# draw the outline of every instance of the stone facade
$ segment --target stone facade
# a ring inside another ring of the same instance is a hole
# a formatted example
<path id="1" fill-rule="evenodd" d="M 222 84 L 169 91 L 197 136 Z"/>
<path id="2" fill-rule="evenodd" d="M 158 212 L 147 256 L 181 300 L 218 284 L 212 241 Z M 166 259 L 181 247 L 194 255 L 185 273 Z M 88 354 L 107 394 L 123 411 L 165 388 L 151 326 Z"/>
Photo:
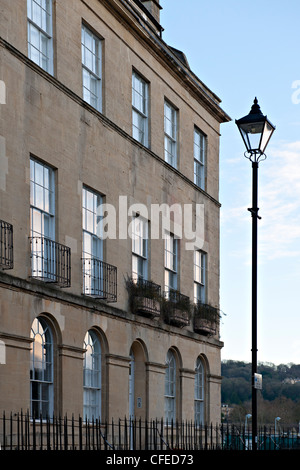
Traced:
<path id="1" fill-rule="evenodd" d="M 205 383 L 204 410 L 206 422 L 218 422 L 220 418 L 220 352 L 222 347 L 218 327 L 215 335 L 208 336 L 194 331 L 192 318 L 188 326 L 179 327 L 167 323 L 161 315 L 152 319 L 130 312 L 125 280 L 132 271 L 132 239 L 118 234 L 131 219 L 126 212 L 132 204 L 142 204 L 150 215 L 153 204 L 192 205 L 195 219 L 195 205 L 204 205 L 204 242 L 201 248 L 207 259 L 205 288 L 206 302 L 217 308 L 219 304 L 219 173 L 218 169 L 220 124 L 230 120 L 220 107 L 220 101 L 193 73 L 174 51 L 163 42 L 158 24 L 159 16 L 158 2 L 139 2 L 131 0 L 53 0 L 51 13 L 53 66 L 50 74 L 28 57 L 28 23 L 26 2 L 22 0 L 2 0 L 0 20 L 0 81 L 2 85 L 0 110 L 0 219 L 13 225 L 13 269 L 0 271 L 0 410 L 15 411 L 30 409 L 33 398 L 30 375 L 33 340 L 31 329 L 35 318 L 42 319 L 51 331 L 52 347 L 51 408 L 55 414 L 83 414 L 83 370 L 85 353 L 84 340 L 87 331 L 93 331 L 101 346 L 101 417 L 116 418 L 130 414 L 144 418 L 164 417 L 165 413 L 166 358 L 168 350 L 173 350 L 176 364 L 175 414 L 177 419 L 194 419 L 194 389 L 196 360 L 199 356 L 203 362 Z M 31 157 L 52 168 L 55 176 L 55 241 L 71 249 L 71 285 L 65 288 L 36 279 L 32 274 L 30 242 L 30 161 Z M 82 253 L 82 192 L 83 186 L 99 192 L 107 203 L 116 208 L 116 237 L 104 240 L 104 261 L 117 268 L 117 299 L 114 303 L 83 294 Z M 101 113 L 83 99 L 81 28 L 83 23 L 101 40 Z M 149 145 L 144 146 L 132 137 L 132 71 L 138 72 L 148 83 L 149 101 L 148 131 Z M 177 146 L 177 167 L 173 168 L 164 158 L 164 102 L 165 98 L 176 108 L 178 119 Z M 178 240 L 178 290 L 194 301 L 194 252 L 185 248 L 184 240 Z M 194 182 L 193 142 L 195 126 L 205 134 L 207 143 L 205 189 L 200 189 Z M 148 278 L 164 288 L 164 239 L 148 239 Z M 130 410 L 129 373 L 134 368 L 133 402 L 134 409 Z M 147 11 L 150 3 L 156 12 L 155 23 Z M 171 216 L 171 230 L 175 229 Z"/>

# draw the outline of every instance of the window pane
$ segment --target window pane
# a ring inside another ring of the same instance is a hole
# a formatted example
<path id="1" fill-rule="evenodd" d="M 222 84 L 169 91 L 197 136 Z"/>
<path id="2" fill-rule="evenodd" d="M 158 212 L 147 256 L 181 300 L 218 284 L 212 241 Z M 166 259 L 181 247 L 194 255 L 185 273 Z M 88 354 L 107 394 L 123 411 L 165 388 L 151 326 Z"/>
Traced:
<path id="1" fill-rule="evenodd" d="M 206 260 L 206 254 L 200 251 L 195 251 L 194 254 L 194 303 L 201 302 L 205 302 L 205 282 Z"/>
<path id="2" fill-rule="evenodd" d="M 197 425 L 204 425 L 204 416 L 205 384 L 205 379 L 204 375 L 205 371 L 204 366 L 202 360 L 198 357 L 196 364 L 195 387 L 194 389 L 195 393 L 194 409 L 195 415 L 195 421 Z"/>
<path id="3" fill-rule="evenodd" d="M 43 210 L 44 208 L 44 191 L 42 186 L 36 184 L 35 187 L 35 206 L 40 209 Z"/>
<path id="4" fill-rule="evenodd" d="M 41 27 L 42 25 L 42 12 L 39 3 L 34 0 L 32 0 L 32 18 L 31 18 L 37 25 Z"/>
<path id="5" fill-rule="evenodd" d="M 102 262 L 103 258 L 103 245 L 101 217 L 99 215 L 102 202 L 102 197 L 98 194 L 86 188 L 83 188 L 82 193 L 82 218 L 83 222 L 82 247 L 82 253 L 83 289 L 83 293 L 87 295 L 99 296 L 103 296 L 104 286 L 104 270 Z"/>
<path id="6" fill-rule="evenodd" d="M 177 290 L 177 241 L 174 237 L 174 235 L 166 234 L 165 237 L 165 290 L 167 294 L 171 290 Z"/>
<path id="7" fill-rule="evenodd" d="M 134 279 L 142 278 L 145 279 L 147 278 L 147 256 L 148 258 L 147 250 L 148 228 L 148 222 L 140 217 L 133 217 L 132 224 L 132 274 Z"/>
<path id="8" fill-rule="evenodd" d="M 82 48 L 83 88 L 83 99 L 98 110 L 101 110 L 101 42 L 95 35 L 84 26 L 82 26 Z"/>
<path id="9" fill-rule="evenodd" d="M 52 65 L 52 23 L 51 0 L 27 0 L 28 28 L 28 54 L 30 59 L 32 60 L 45 70 L 51 73 Z"/>
<path id="10" fill-rule="evenodd" d="M 39 57 L 39 54 L 38 54 L 40 42 L 39 37 L 39 32 L 37 28 L 35 26 L 31 25 L 29 27 L 29 41 L 33 48 L 34 47 L 36 49 L 36 53 Z"/>
<path id="11" fill-rule="evenodd" d="M 176 110 L 173 108 L 167 103 L 165 103 L 165 133 L 169 135 L 172 139 L 176 140 Z"/>
<path id="12" fill-rule="evenodd" d="M 83 405 L 85 416 L 89 419 L 100 417 L 101 405 L 101 347 L 100 342 L 93 330 L 86 333 L 84 341 L 84 349 L 86 350 L 84 356 L 83 382 L 84 390 L 84 398 Z"/>
<path id="13" fill-rule="evenodd" d="M 33 340 L 31 348 L 30 364 L 31 392 L 31 406 L 32 414 L 37 417 L 41 414 L 43 418 L 51 414 L 53 405 L 53 398 L 52 394 L 53 388 L 53 351 L 52 344 L 53 344 L 51 332 L 47 324 L 44 320 L 35 319 L 32 325 L 31 333 L 31 337 Z"/>
<path id="14" fill-rule="evenodd" d="M 135 108 L 139 111 L 144 114 L 147 114 L 147 109 L 146 105 L 147 101 L 147 85 L 145 81 L 139 77 L 137 75 L 133 74 L 133 80 L 132 99 L 132 103 Z"/>
<path id="15" fill-rule="evenodd" d="M 165 419 L 169 422 L 175 420 L 176 414 L 176 408 L 175 404 L 176 396 L 176 363 L 174 355 L 171 351 L 168 351 L 166 361 L 166 366 L 167 366 L 165 374 Z"/>
<path id="16" fill-rule="evenodd" d="M 135 111 L 133 110 L 132 116 L 133 124 L 133 137 L 137 140 L 144 145 L 146 145 L 146 137 L 145 133 L 146 127 L 146 118 L 142 116 Z"/>
<path id="17" fill-rule="evenodd" d="M 133 137 L 137 140 L 144 145 L 147 145 L 147 127 L 148 103 L 147 105 L 148 86 L 146 82 L 140 77 L 134 73 L 132 79 L 132 105 L 133 109 L 132 116 L 132 129 Z"/>
<path id="18" fill-rule="evenodd" d="M 176 244 L 176 240 L 175 240 L 173 235 L 167 235 L 166 233 L 165 240 L 165 266 L 166 268 L 171 270 L 176 271 L 177 267 L 177 261 Z"/>
<path id="19" fill-rule="evenodd" d="M 92 212 L 89 210 L 87 210 L 86 213 L 86 230 L 89 232 L 94 233 L 94 221 L 93 212 Z"/>
<path id="20" fill-rule="evenodd" d="M 194 133 L 194 183 L 203 189 L 205 189 L 205 166 L 206 144 L 206 139 L 205 135 L 201 132 L 195 128 Z"/>
<path id="21" fill-rule="evenodd" d="M 33 235 L 41 235 L 42 233 L 42 214 L 40 211 L 33 209 L 31 210 L 32 222 L 32 229 Z"/>
<path id="22" fill-rule="evenodd" d="M 53 239 L 54 235 L 54 205 L 52 199 L 54 195 L 54 185 L 53 170 L 45 165 L 34 160 L 31 160 L 31 183 L 30 187 L 31 195 L 30 193 L 31 209 L 31 231 L 37 233 L 42 236 L 46 236 Z"/>
<path id="23" fill-rule="evenodd" d="M 177 163 L 176 160 L 176 156 L 177 148 L 176 150 L 177 130 L 177 126 L 176 122 L 177 118 L 177 112 L 172 106 L 165 102 L 165 109 L 164 113 L 165 113 L 164 119 L 165 135 L 165 160 L 171 165 L 175 167 Z"/>

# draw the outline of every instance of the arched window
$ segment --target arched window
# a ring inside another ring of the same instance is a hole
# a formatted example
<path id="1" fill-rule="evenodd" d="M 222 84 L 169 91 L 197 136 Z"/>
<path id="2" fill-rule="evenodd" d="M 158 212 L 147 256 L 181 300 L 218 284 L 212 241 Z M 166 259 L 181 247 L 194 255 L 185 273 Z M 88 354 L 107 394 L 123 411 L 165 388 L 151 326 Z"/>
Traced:
<path id="1" fill-rule="evenodd" d="M 93 330 L 89 330 L 86 334 L 84 341 L 84 347 L 85 351 L 84 356 L 83 382 L 84 390 L 83 406 L 84 418 L 91 420 L 92 418 L 97 419 L 101 418 L 101 347 L 99 339 Z"/>
<path id="2" fill-rule="evenodd" d="M 53 339 L 51 330 L 47 322 L 41 318 L 36 318 L 32 324 L 31 333 L 31 337 L 33 340 L 31 351 L 30 380 L 31 388 L 31 413 L 32 417 L 38 418 L 40 417 L 45 418 L 52 415 L 53 411 Z"/>
<path id="3" fill-rule="evenodd" d="M 165 382 L 165 418 L 166 422 L 171 423 L 172 419 L 174 422 L 176 419 L 176 362 L 174 354 L 170 349 L 167 354 L 166 363 L 167 369 L 166 367 Z"/>
<path id="4" fill-rule="evenodd" d="M 205 418 L 204 405 L 205 407 L 205 370 L 204 365 L 202 359 L 198 357 L 196 362 L 195 387 L 194 402 L 195 420 L 195 424 L 199 426 L 204 424 Z"/>

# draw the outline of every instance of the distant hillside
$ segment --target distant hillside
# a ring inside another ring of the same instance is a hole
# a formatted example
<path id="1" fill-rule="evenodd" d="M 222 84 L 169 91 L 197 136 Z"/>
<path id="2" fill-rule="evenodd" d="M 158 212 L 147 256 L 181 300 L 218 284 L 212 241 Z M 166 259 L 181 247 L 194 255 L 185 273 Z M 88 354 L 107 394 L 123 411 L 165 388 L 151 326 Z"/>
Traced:
<path id="1" fill-rule="evenodd" d="M 262 374 L 262 389 L 261 394 L 263 399 L 269 401 L 273 401 L 279 398 L 286 398 L 296 403 L 300 403 L 300 365 L 292 364 L 285 365 L 283 364 L 277 366 L 270 363 L 258 363 L 258 373 Z M 247 363 L 240 361 L 227 360 L 222 362 L 221 371 L 223 379 L 222 382 L 222 402 L 231 405 L 235 404 L 240 405 L 251 400 L 251 363 Z"/>

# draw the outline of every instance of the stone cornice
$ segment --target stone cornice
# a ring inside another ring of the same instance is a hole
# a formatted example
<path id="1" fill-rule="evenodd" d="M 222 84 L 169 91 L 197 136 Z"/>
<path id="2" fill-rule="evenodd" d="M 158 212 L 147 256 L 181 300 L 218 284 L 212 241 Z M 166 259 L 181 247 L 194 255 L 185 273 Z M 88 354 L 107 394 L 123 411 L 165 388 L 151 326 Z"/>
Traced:
<path id="1" fill-rule="evenodd" d="M 136 33 L 143 42 L 145 46 L 148 44 L 147 50 L 155 56 L 157 60 L 167 68 L 172 75 L 176 77 L 180 84 L 186 86 L 190 92 L 201 104 L 219 123 L 232 121 L 226 112 L 224 112 L 220 106 L 221 99 L 214 93 L 187 67 L 181 62 L 169 46 L 156 34 L 151 32 L 147 25 L 141 16 L 131 8 L 130 4 L 125 0 L 97 0 L 106 6 L 106 8 L 118 18 L 127 22 L 131 29 L 132 34 Z"/>
<path id="2" fill-rule="evenodd" d="M 182 336 L 187 339 L 201 343 L 207 344 L 220 350 L 223 346 L 223 342 L 213 337 L 207 338 L 187 329 L 180 329 L 163 323 L 161 324 L 143 317 L 137 317 L 132 314 L 98 299 L 96 300 L 81 295 L 77 295 L 32 279 L 28 280 L 15 277 L 11 274 L 5 273 L 0 271 L 0 288 L 10 289 L 30 295 L 72 306 L 74 308 L 88 310 L 98 314 L 105 315 L 123 321 L 132 323 L 142 327 L 156 330 L 172 336 Z"/>

